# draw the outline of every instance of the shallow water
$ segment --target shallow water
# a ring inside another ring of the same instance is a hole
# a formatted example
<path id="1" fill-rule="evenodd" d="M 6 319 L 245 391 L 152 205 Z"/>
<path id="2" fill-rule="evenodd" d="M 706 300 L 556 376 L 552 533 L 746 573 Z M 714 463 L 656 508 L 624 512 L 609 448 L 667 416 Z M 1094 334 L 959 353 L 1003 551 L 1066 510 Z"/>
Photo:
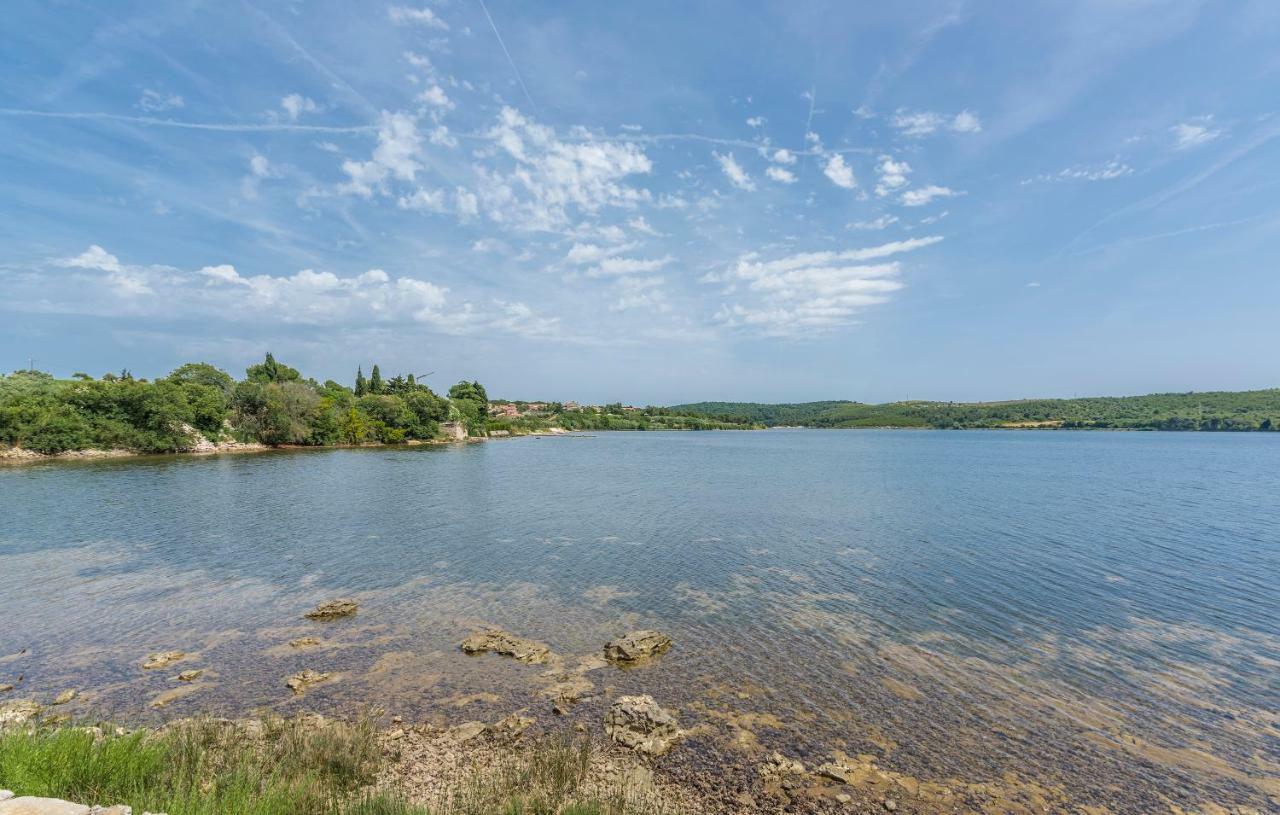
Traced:
<path id="1" fill-rule="evenodd" d="M 26 465 L 0 469 L 0 684 L 25 675 L 17 695 L 51 696 L 71 686 L 86 692 L 67 712 L 137 718 L 217 711 L 378 706 L 410 718 L 483 719 L 522 706 L 546 715 L 539 669 L 492 657 L 464 658 L 456 644 L 482 622 L 543 640 L 566 657 L 596 653 L 605 639 L 632 627 L 657 627 L 672 634 L 678 645 L 655 665 L 588 675 L 602 692 L 647 692 L 680 709 L 685 724 L 708 723 L 700 742 L 746 757 L 779 747 L 816 763 L 835 750 L 876 755 L 880 765 L 921 779 L 981 781 L 1010 774 L 1120 813 L 1227 805 L 1280 808 L 1280 435 L 779 430 L 763 432 L 617 434 L 504 440 L 462 447 L 326 451 Z M 160 712 L 146 703 L 176 686 L 176 670 L 141 671 L 142 657 L 162 648 L 185 650 L 206 675 Z M 300 615 L 319 600 L 350 595 L 362 601 L 357 617 L 329 624 L 307 623 Z M 340 673 L 339 680 L 292 699 L 281 680 L 303 666 Z M 291 649 L 286 641 L 308 634 L 325 640 L 318 649 Z M 583 705 L 583 717 L 602 710 L 602 697 Z"/>

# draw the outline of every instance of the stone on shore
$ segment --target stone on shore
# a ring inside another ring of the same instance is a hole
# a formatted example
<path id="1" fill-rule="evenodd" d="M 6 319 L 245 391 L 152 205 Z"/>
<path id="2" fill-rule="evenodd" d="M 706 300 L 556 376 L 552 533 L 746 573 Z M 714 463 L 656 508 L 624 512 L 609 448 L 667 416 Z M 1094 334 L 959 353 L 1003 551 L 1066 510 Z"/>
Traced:
<path id="1" fill-rule="evenodd" d="M 142 666 L 145 669 L 157 669 L 166 667 L 185 658 L 186 656 L 185 652 L 173 650 L 153 653 L 148 656 Z"/>
<path id="2" fill-rule="evenodd" d="M 78 691 L 74 689 L 70 689 L 62 692 L 52 702 L 53 705 L 62 705 L 67 704 L 76 699 L 78 695 Z"/>
<path id="3" fill-rule="evenodd" d="M 803 763 L 797 760 L 789 758 L 778 752 L 774 751 L 761 766 L 760 771 L 761 775 L 768 777 L 801 776 L 806 774 L 806 769 Z"/>
<path id="4" fill-rule="evenodd" d="M 448 732 L 449 737 L 456 742 L 460 743 L 468 741 L 477 737 L 483 733 L 488 727 L 485 723 L 477 721 L 470 721 L 458 725 L 450 729 Z"/>
<path id="5" fill-rule="evenodd" d="M 550 648 L 543 643 L 516 636 L 499 628 L 490 628 L 466 638 L 460 646 L 465 653 L 474 654 L 490 651 L 503 656 L 507 656 L 528 664 L 541 664 L 547 661 L 551 653 Z"/>
<path id="6" fill-rule="evenodd" d="M 39 703 L 31 699 L 19 699 L 0 704 L 0 726 L 11 725 L 22 725 L 32 720 L 40 714 L 42 707 Z"/>
<path id="7" fill-rule="evenodd" d="M 91 811 L 90 807 L 59 799 L 25 796 L 0 801 L 0 815 L 90 815 Z"/>
<path id="8" fill-rule="evenodd" d="M 604 648 L 604 654 L 607 659 L 616 663 L 628 664 L 642 661 L 661 654 L 671 647 L 672 641 L 670 637 L 655 630 L 641 630 L 628 633 L 607 643 Z"/>
<path id="9" fill-rule="evenodd" d="M 287 678 L 286 684 L 295 695 L 301 695 L 310 687 L 325 681 L 331 677 L 331 674 L 324 672 L 320 672 L 309 669 L 305 669 Z"/>
<path id="10" fill-rule="evenodd" d="M 338 599 L 322 603 L 313 610 L 305 614 L 306 618 L 319 621 L 333 620 L 353 615 L 359 610 L 357 601 L 349 599 Z"/>
<path id="11" fill-rule="evenodd" d="M 621 697 L 612 704 L 605 716 L 604 724 L 606 733 L 613 741 L 645 755 L 660 756 L 667 752 L 682 735 L 674 714 L 658 705 L 650 695 Z"/>

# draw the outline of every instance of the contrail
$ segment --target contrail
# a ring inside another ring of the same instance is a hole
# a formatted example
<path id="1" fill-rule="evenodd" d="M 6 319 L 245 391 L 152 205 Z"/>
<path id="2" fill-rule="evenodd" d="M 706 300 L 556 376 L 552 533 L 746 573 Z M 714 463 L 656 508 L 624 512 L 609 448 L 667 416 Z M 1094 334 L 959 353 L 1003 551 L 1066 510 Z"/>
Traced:
<path id="1" fill-rule="evenodd" d="M 355 133 L 374 132 L 378 128 L 374 125 L 349 126 L 345 127 L 283 123 L 204 123 L 100 112 L 60 112 L 6 108 L 0 108 L 0 115 L 7 116 L 78 120 L 104 120 L 158 127 L 223 132 L 299 132 L 322 133 Z"/>
<path id="2" fill-rule="evenodd" d="M 525 96 L 535 114 L 538 112 L 537 107 L 528 91 L 524 81 L 488 10 L 484 0 L 478 0 L 479 3 L 488 21 Z"/>

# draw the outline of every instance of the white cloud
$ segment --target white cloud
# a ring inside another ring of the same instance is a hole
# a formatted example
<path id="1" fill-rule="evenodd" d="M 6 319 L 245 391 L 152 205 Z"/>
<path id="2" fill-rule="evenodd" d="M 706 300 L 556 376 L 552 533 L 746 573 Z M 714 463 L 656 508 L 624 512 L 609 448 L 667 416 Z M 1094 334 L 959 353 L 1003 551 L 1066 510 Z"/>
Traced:
<path id="1" fill-rule="evenodd" d="M 796 175 L 791 171 L 779 166 L 769 166 L 766 170 L 766 176 L 772 180 L 780 183 L 789 184 L 795 183 L 797 179 Z"/>
<path id="2" fill-rule="evenodd" d="M 789 165 L 796 163 L 797 159 L 796 155 L 790 151 L 784 148 L 779 148 L 772 155 L 771 160 L 776 163 Z"/>
<path id="3" fill-rule="evenodd" d="M 430 8 L 415 8 L 404 6 L 392 6 L 388 8 L 389 20 L 398 25 L 416 24 L 444 31 L 450 30 L 448 24 L 437 16 Z"/>
<path id="4" fill-rule="evenodd" d="M 891 122 L 893 126 L 907 136 L 922 136 L 931 134 L 941 129 L 945 129 L 959 133 L 976 133 L 981 131 L 982 127 L 979 116 L 974 112 L 966 110 L 952 116 L 930 111 L 912 111 L 900 108 L 893 116 Z"/>
<path id="5" fill-rule="evenodd" d="M 269 160 L 265 157 L 259 154 L 255 154 L 250 160 L 250 169 L 253 175 L 262 178 L 269 177 L 272 172 Z"/>
<path id="6" fill-rule="evenodd" d="M 445 92 L 438 84 L 434 84 L 418 94 L 417 100 L 425 104 L 435 107 L 439 107 L 447 109 L 452 109 L 454 105 Z"/>
<path id="7" fill-rule="evenodd" d="M 1219 129 L 1213 129 L 1212 124 L 1212 116 L 1205 116 L 1175 125 L 1171 130 L 1175 138 L 1175 149 L 1183 150 L 1202 145 L 1217 139 L 1223 132 Z"/>
<path id="8" fill-rule="evenodd" d="M 529 306 L 522 302 L 513 302 L 495 301 L 499 308 L 499 313 L 488 322 L 487 328 L 532 338 L 547 338 L 556 336 L 559 332 L 559 318 L 538 316 Z"/>
<path id="9" fill-rule="evenodd" d="M 360 162 L 349 160 L 343 162 L 342 168 L 350 180 L 341 187 L 342 191 L 356 194 L 369 199 L 375 191 L 385 192 L 385 185 L 389 177 L 406 181 L 413 181 L 417 172 L 423 168 L 417 157 L 421 149 L 421 140 L 414 117 L 406 113 L 391 113 L 384 111 L 380 120 L 377 146 L 374 150 L 370 161 Z"/>
<path id="10" fill-rule="evenodd" d="M 663 287 L 665 280 L 658 276 L 621 277 L 615 285 L 619 295 L 617 300 L 609 307 L 611 311 L 621 311 L 635 309 L 643 309 L 647 311 L 666 312 L 672 310 Z"/>
<path id="11" fill-rule="evenodd" d="M 950 129 L 955 132 L 964 133 L 974 133 L 982 131 L 982 126 L 979 117 L 971 111 L 966 110 L 957 114 L 952 120 L 950 125 Z"/>
<path id="12" fill-rule="evenodd" d="M 853 322 L 855 316 L 867 307 L 885 302 L 902 287 L 899 261 L 869 264 L 865 261 L 878 260 L 933 245 L 943 239 L 935 236 L 893 242 L 863 249 L 801 253 L 763 261 L 756 252 L 742 256 L 734 266 L 721 272 L 705 275 L 702 281 L 728 284 L 726 292 L 735 298 L 733 302 L 725 302 L 716 318 L 725 325 L 753 330 L 768 336 L 800 336 L 820 333 Z"/>
<path id="13" fill-rule="evenodd" d="M 53 261 L 58 266 L 106 272 L 105 282 L 114 293 L 129 297 L 153 294 L 153 289 L 146 269 L 142 267 L 127 267 L 121 263 L 117 257 L 95 243 L 80 255 Z"/>
<path id="14" fill-rule="evenodd" d="M 586 272 L 588 277 L 616 277 L 635 274 L 649 273 L 659 270 L 672 262 L 673 258 L 669 255 L 660 258 L 646 259 L 615 257 L 606 257 Z"/>
<path id="15" fill-rule="evenodd" d="M 752 128 L 759 128 L 765 124 L 766 120 L 764 117 L 756 116 L 746 119 L 746 124 Z"/>
<path id="16" fill-rule="evenodd" d="M 312 113 L 316 112 L 320 109 L 313 100 L 297 93 L 293 93 L 286 96 L 281 99 L 281 105 L 291 121 L 296 121 L 302 113 Z"/>
<path id="17" fill-rule="evenodd" d="M 875 190 L 877 196 L 884 197 L 907 185 L 908 181 L 907 177 L 911 172 L 911 166 L 906 161 L 894 161 L 890 155 L 881 155 L 876 169 L 880 177 Z"/>
<path id="18" fill-rule="evenodd" d="M 500 112 L 498 122 L 485 134 L 513 163 L 508 171 L 478 166 L 476 170 L 480 180 L 478 192 L 486 214 L 494 221 L 529 230 L 562 230 L 568 225 L 574 210 L 593 214 L 606 207 L 631 207 L 650 199 L 650 192 L 625 184 L 629 176 L 649 174 L 652 162 L 636 144 L 593 140 L 589 133 L 580 132 L 576 141 L 560 140 L 552 128 L 531 121 L 514 108 L 506 107 Z"/>
<path id="19" fill-rule="evenodd" d="M 746 172 L 737 162 L 732 153 L 721 154 L 713 151 L 713 155 L 716 159 L 725 175 L 735 187 L 747 191 L 753 191 L 757 188 Z"/>
<path id="20" fill-rule="evenodd" d="M 930 185 L 919 189 L 908 190 L 902 194 L 901 201 L 903 205 L 913 207 L 926 205 L 937 198 L 955 197 L 964 193 L 942 186 Z"/>
<path id="21" fill-rule="evenodd" d="M 151 113 L 184 107 L 185 103 L 183 97 L 177 94 L 165 93 L 151 89 L 144 89 L 136 105 L 138 109 Z"/>
<path id="22" fill-rule="evenodd" d="M 1065 168 L 1056 173 L 1044 173 L 1036 176 L 1023 179 L 1020 183 L 1024 185 L 1035 183 L 1053 183 L 1077 181 L 1097 181 L 1112 180 L 1133 174 L 1134 168 L 1116 158 L 1103 164 L 1090 166 L 1081 165 Z"/>
<path id="23" fill-rule="evenodd" d="M 402 209 L 439 213 L 448 212 L 448 194 L 446 190 L 421 188 L 406 196 L 401 196 L 396 203 Z"/>
<path id="24" fill-rule="evenodd" d="M 637 248 L 638 244 L 631 243 L 609 246 L 601 246 L 596 244 L 575 242 L 565 256 L 565 262 L 576 265 L 587 265 L 597 263 L 606 258 Z"/>
<path id="25" fill-rule="evenodd" d="M 851 222 L 847 226 L 848 229 L 877 231 L 882 230 L 899 221 L 897 216 L 889 214 L 884 214 L 872 220 Z"/>
<path id="26" fill-rule="evenodd" d="M 443 125 L 438 125 L 429 134 L 429 141 L 434 145 L 452 148 L 457 147 L 458 143 L 457 139 L 452 136 L 447 126 Z"/>
<path id="27" fill-rule="evenodd" d="M 830 156 L 824 168 L 824 173 L 828 179 L 838 186 L 845 189 L 853 189 L 858 186 L 851 167 L 845 161 L 841 154 L 835 153 Z"/>
<path id="28" fill-rule="evenodd" d="M 628 222 L 628 226 L 635 231 L 644 234 L 656 237 L 661 237 L 664 235 L 656 229 L 641 215 L 631 219 Z"/>

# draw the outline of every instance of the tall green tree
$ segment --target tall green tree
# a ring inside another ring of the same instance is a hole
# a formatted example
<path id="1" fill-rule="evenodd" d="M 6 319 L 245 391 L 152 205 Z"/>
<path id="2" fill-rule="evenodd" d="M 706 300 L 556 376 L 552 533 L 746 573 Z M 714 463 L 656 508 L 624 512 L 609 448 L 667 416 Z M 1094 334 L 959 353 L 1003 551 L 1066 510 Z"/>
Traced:
<path id="1" fill-rule="evenodd" d="M 300 381 L 302 377 L 299 371 L 287 365 L 277 362 L 269 351 L 265 356 L 264 362 L 250 366 L 246 370 L 246 378 L 250 381 L 264 383 L 276 383 Z"/>
<path id="2" fill-rule="evenodd" d="M 362 365 L 358 370 L 356 379 L 354 392 L 356 396 L 362 396 L 368 393 L 368 384 L 362 370 Z"/>
<path id="3" fill-rule="evenodd" d="M 372 369 L 368 387 L 369 393 L 376 394 L 381 394 L 383 391 L 383 382 L 380 371 L 379 366 L 375 363 Z"/>

